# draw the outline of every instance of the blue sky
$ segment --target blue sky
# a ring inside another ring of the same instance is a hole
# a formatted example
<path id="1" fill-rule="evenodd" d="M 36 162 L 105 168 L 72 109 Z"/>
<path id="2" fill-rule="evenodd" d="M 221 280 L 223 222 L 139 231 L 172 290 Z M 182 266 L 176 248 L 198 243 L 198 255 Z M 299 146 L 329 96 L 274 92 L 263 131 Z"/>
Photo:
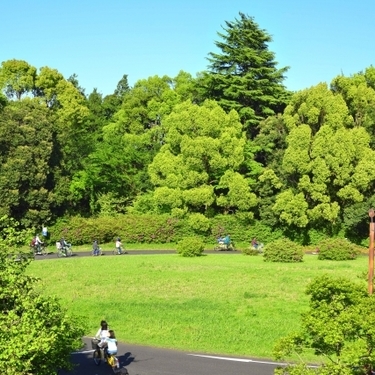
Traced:
<path id="1" fill-rule="evenodd" d="M 96 87 L 103 95 L 112 94 L 123 74 L 127 74 L 130 86 L 140 79 L 155 75 L 175 77 L 181 69 L 194 75 L 206 69 L 208 53 L 217 51 L 214 43 L 226 21 L 233 21 L 241 12 L 253 17 L 260 27 L 272 35 L 273 41 L 268 48 L 275 53 L 280 67 L 290 66 L 285 83 L 288 89 L 296 91 L 324 82 L 329 83 L 337 74 L 352 75 L 375 63 L 375 0 L 369 0 L 205 0 L 25 0 L 11 0 L 2 3 L 0 17 L 0 62 L 12 59 L 21 59 L 38 68 L 45 66 L 56 69 L 67 78 L 73 73 L 77 74 L 81 86 L 89 93 Z"/>

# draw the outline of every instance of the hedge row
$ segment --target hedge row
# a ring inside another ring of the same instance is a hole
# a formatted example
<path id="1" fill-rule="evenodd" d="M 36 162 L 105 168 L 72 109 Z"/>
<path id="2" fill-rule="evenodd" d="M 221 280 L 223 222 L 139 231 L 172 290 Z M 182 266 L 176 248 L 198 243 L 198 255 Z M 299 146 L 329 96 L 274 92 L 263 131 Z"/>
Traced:
<path id="1" fill-rule="evenodd" d="M 214 242 L 219 235 L 230 234 L 232 239 L 236 242 L 250 242 L 252 237 L 257 237 L 260 241 L 269 242 L 281 237 L 282 233 L 258 222 L 234 215 L 221 215 L 208 219 L 198 213 L 183 219 L 174 218 L 168 215 L 143 215 L 127 214 L 115 216 L 106 216 L 94 218 L 73 217 L 60 219 L 56 224 L 49 228 L 51 241 L 56 241 L 63 237 L 74 244 L 79 245 L 91 243 L 95 238 L 101 243 L 113 242 L 119 236 L 123 242 L 134 243 L 160 243 L 177 242 L 186 237 L 199 237 L 206 242 Z"/>

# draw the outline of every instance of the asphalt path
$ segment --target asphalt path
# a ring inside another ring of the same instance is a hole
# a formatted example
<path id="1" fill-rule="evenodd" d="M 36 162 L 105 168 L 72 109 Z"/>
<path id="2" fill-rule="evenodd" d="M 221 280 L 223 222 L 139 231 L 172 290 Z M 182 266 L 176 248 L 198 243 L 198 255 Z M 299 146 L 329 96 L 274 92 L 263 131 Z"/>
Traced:
<path id="1" fill-rule="evenodd" d="M 103 251 L 103 254 L 100 256 L 126 256 L 141 255 L 176 254 L 176 250 L 129 250 L 126 254 L 118 255 L 113 255 L 113 251 Z M 49 252 L 45 255 L 35 255 L 35 260 L 39 260 L 54 259 L 58 257 L 56 251 L 50 252 L 48 247 L 45 251 Z M 243 254 L 239 251 L 223 251 L 205 250 L 202 254 L 229 254 L 227 255 Z M 71 257 L 85 257 L 92 256 L 92 251 L 86 251 L 74 252 L 74 248 L 72 248 L 73 253 Z"/>
<path id="2" fill-rule="evenodd" d="M 226 375 L 230 374 L 237 375 L 272 375 L 278 364 L 271 361 L 252 358 L 215 355 L 209 355 L 202 353 L 186 352 L 120 343 L 118 345 L 118 357 L 121 368 L 125 367 L 130 375 Z M 81 351 L 72 354 L 72 361 L 76 366 L 74 370 L 70 372 L 59 371 L 59 375 L 108 375 L 113 374 L 112 369 L 105 363 L 102 362 L 98 367 L 93 360 L 93 351 L 91 348 L 91 342 L 89 338 L 85 338 L 85 346 Z"/>
<path id="3" fill-rule="evenodd" d="M 283 364 L 272 361 L 272 360 L 209 354 L 203 353 L 187 352 L 121 343 L 118 343 L 118 356 L 121 368 L 125 367 L 128 371 L 129 375 L 208 375 L 226 375 L 230 374 L 239 375 L 270 375 L 274 374 L 274 369 Z M 91 347 L 91 338 L 84 338 L 85 347 L 80 351 L 72 354 L 72 362 L 76 365 L 74 370 L 70 372 L 60 371 L 58 375 L 106 375 L 113 374 L 112 369 L 105 363 L 102 362 L 98 367 L 93 360 L 93 351 Z M 176 254 L 175 250 L 132 250 L 122 256 L 169 254 Z M 45 255 L 36 255 L 34 259 L 39 261 L 58 258 L 56 252 Z M 208 250 L 203 253 L 216 253 L 232 255 L 241 254 L 239 251 L 218 251 Z M 80 252 L 74 253 L 74 249 L 72 257 L 85 257 L 92 256 L 92 252 Z M 107 251 L 101 256 L 116 256 L 111 251 Z"/>

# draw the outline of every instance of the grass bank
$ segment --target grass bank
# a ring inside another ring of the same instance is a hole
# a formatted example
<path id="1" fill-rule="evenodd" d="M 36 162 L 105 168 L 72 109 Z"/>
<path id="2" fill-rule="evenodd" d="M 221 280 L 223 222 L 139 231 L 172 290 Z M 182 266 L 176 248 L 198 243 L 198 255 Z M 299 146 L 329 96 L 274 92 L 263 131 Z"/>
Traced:
<path id="1" fill-rule="evenodd" d="M 155 256 L 93 257 L 46 260 L 32 262 L 28 273 L 41 278 L 40 288 L 45 294 L 58 296 L 69 311 L 84 317 L 88 325 L 88 335 L 96 333 L 100 319 L 106 319 L 117 334 L 118 339 L 125 342 L 209 353 L 241 355 L 271 358 L 275 341 L 299 327 L 300 313 L 307 310 L 308 299 L 304 292 L 306 285 L 315 277 L 325 273 L 357 280 L 367 269 L 368 258 L 362 256 L 356 260 L 343 262 L 320 261 L 314 256 L 305 256 L 305 262 L 298 264 L 265 263 L 262 257 L 232 256 L 225 254 L 212 254 L 196 258 L 184 258 L 173 254 Z"/>

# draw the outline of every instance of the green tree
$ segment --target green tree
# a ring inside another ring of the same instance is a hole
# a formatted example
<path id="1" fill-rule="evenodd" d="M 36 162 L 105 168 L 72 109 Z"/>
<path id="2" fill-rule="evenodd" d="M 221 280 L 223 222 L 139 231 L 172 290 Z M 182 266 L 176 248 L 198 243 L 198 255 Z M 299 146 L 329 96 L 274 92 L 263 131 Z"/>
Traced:
<path id="1" fill-rule="evenodd" d="M 84 333 L 83 325 L 79 318 L 70 316 L 55 298 L 42 296 L 38 291 L 39 281 L 25 273 L 30 260 L 26 257 L 22 257 L 19 261 L 15 261 L 13 257 L 9 257 L 6 251 L 0 251 L 0 323 L 3 328 L 0 337 L 1 354 L 0 359 L 0 372 L 4 374 L 25 375 L 29 374 L 48 375 L 53 374 L 60 369 L 73 369 L 70 361 L 71 353 L 82 346 L 82 337 Z"/>
<path id="2" fill-rule="evenodd" d="M 209 70 L 202 75 L 198 81 L 203 98 L 215 99 L 227 112 L 233 109 L 237 111 L 249 135 L 256 136 L 256 128 L 261 120 L 277 113 L 282 113 L 288 98 L 288 93 L 283 85 L 284 75 L 288 69 L 287 66 L 278 70 L 275 54 L 268 49 L 268 45 L 272 40 L 271 36 L 264 30 L 260 29 L 252 17 L 239 12 L 239 18 L 231 22 L 226 21 L 226 27 L 222 28 L 225 31 L 217 34 L 222 40 L 214 42 L 220 53 L 209 53 Z"/>
<path id="3" fill-rule="evenodd" d="M 284 153 L 281 173 L 285 176 L 287 189 L 278 194 L 273 210 L 285 224 L 305 227 L 309 224 L 325 226 L 328 222 L 332 225 L 340 222 L 343 210 L 346 206 L 363 201 L 372 191 L 375 180 L 375 170 L 371 167 L 375 160 L 375 153 L 370 147 L 370 136 L 364 127 L 355 127 L 345 102 L 341 95 L 334 95 L 325 84 L 320 84 L 315 87 L 305 90 L 294 95 L 283 116 L 288 130 L 287 142 L 288 146 Z"/>
<path id="4" fill-rule="evenodd" d="M 159 209 L 170 211 L 177 208 L 182 209 L 186 208 L 193 212 L 206 212 L 209 207 L 222 207 L 224 212 L 232 210 L 247 210 L 256 205 L 256 197 L 251 191 L 248 183 L 241 174 L 237 172 L 243 160 L 245 139 L 237 113 L 233 111 L 227 114 L 213 101 L 205 101 L 202 106 L 195 105 L 188 101 L 175 107 L 173 112 L 163 120 L 163 128 L 165 132 L 164 143 L 149 167 L 149 173 L 155 189 L 154 193 Z"/>
<path id="5" fill-rule="evenodd" d="M 9 99 L 14 97 L 18 100 L 20 100 L 23 94 L 31 92 L 34 88 L 37 71 L 36 68 L 28 64 L 26 61 L 13 59 L 14 60 L 10 60 L 2 62 L 0 70 L 0 86 L 5 92 Z"/>
<path id="6" fill-rule="evenodd" d="M 312 281 L 307 288 L 306 294 L 310 296 L 309 310 L 302 315 L 302 325 L 300 331 L 283 338 L 275 347 L 275 355 L 277 359 L 287 359 L 293 354 L 297 354 L 301 358 L 308 350 L 313 350 L 316 355 L 321 358 L 321 365 L 317 368 L 310 368 L 304 363 L 290 365 L 275 372 L 277 374 L 299 375 L 312 374 L 324 375 L 345 374 L 350 375 L 371 374 L 370 370 L 375 368 L 375 354 L 373 349 L 375 340 L 375 300 L 373 296 L 368 294 L 363 284 L 359 284 L 343 278 L 336 278 L 326 275 Z"/>
<path id="7" fill-rule="evenodd" d="M 28 98 L 21 101 L 10 102 L 3 110 L 0 117 L 0 216 L 7 215 L 16 219 L 26 225 L 39 224 L 50 217 L 50 210 L 53 199 L 53 188 L 48 188 L 48 184 L 52 180 L 50 162 L 53 146 L 52 130 L 54 126 L 51 122 L 50 113 L 46 107 L 39 104 L 37 100 Z"/>

